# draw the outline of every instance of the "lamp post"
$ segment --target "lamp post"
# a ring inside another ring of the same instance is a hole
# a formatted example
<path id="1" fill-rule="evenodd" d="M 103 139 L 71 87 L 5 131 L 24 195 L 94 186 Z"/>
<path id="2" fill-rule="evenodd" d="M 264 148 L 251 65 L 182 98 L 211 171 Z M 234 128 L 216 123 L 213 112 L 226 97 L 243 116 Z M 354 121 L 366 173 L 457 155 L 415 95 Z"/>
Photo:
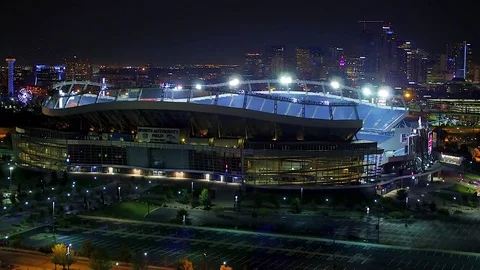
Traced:
<path id="1" fill-rule="evenodd" d="M 121 186 L 118 186 L 118 198 L 120 202 L 121 200 Z"/>
<path id="2" fill-rule="evenodd" d="M 70 251 L 71 245 L 70 243 L 67 247 L 67 254 L 66 252 L 67 260 L 67 269 L 69 270 L 70 268 Z"/>
<path id="3" fill-rule="evenodd" d="M 14 168 L 15 167 L 9 167 L 9 189 L 11 189 L 12 183 L 12 172 Z"/>
<path id="4" fill-rule="evenodd" d="M 56 227 L 55 221 L 56 223 L 55 216 L 55 201 L 52 201 L 52 221 L 53 219 L 52 225 L 52 229 L 54 241 L 55 245 L 56 243 L 56 229 L 55 225 Z"/>
<path id="5" fill-rule="evenodd" d="M 368 242 L 369 234 L 369 221 L 370 209 L 367 205 L 366 210 L 366 239 Z"/>

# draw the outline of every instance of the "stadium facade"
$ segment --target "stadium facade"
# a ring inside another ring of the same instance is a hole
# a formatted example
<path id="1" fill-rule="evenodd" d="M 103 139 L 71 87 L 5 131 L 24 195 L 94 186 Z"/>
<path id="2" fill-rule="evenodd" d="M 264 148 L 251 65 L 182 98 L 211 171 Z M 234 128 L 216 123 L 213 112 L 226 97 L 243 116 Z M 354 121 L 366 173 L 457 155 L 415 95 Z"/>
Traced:
<path id="1" fill-rule="evenodd" d="M 76 81 L 60 83 L 55 88 L 55 94 L 44 101 L 42 112 L 53 119 L 59 129 L 16 128 L 13 138 L 17 158 L 22 166 L 55 170 L 152 175 L 197 178 L 221 181 L 242 182 L 253 185 L 350 185 L 376 181 L 385 162 L 385 151 L 378 147 L 379 138 L 395 139 L 395 130 L 408 114 L 402 98 L 384 94 L 366 93 L 347 87 L 333 87 L 325 82 L 291 80 L 287 82 L 280 80 L 245 81 L 233 80 L 226 83 L 207 85 L 168 85 L 152 88 L 119 89 L 103 84 Z"/>

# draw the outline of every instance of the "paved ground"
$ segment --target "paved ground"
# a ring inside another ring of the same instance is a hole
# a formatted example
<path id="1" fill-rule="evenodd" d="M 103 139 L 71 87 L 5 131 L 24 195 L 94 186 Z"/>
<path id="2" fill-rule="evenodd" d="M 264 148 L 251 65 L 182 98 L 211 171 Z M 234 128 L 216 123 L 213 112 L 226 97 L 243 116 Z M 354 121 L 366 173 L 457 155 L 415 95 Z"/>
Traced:
<path id="1" fill-rule="evenodd" d="M 71 244 L 75 248 L 79 248 L 85 239 L 90 239 L 95 245 L 108 249 L 115 257 L 120 246 L 127 245 L 138 254 L 146 252 L 148 261 L 156 265 L 173 264 L 177 259 L 186 257 L 193 261 L 195 266 L 199 267 L 206 263 L 209 269 L 216 269 L 224 262 L 236 269 L 242 269 L 246 265 L 248 269 L 287 269 L 296 270 L 329 269 L 334 263 L 347 269 L 475 269 L 480 261 L 476 255 L 463 254 L 434 251 L 400 249 L 368 244 L 316 239 L 312 238 L 288 237 L 267 234 L 238 232 L 226 230 L 203 229 L 123 222 L 90 221 L 87 229 L 77 228 L 70 231 L 60 231 L 57 237 L 57 241 Z M 52 243 L 51 234 L 45 233 L 45 229 L 39 229 L 23 234 L 26 245 L 39 247 Z M 206 259 L 202 253 L 207 252 Z"/>
<path id="2" fill-rule="evenodd" d="M 373 209 L 367 223 L 365 215 L 326 217 L 319 216 L 287 215 L 269 216 L 253 220 L 249 214 L 235 213 L 224 213 L 223 216 L 218 216 L 214 213 L 200 210 L 188 210 L 193 225 L 204 225 L 213 224 L 222 225 L 226 228 L 239 228 L 255 226 L 257 231 L 268 232 L 291 231 L 329 238 L 335 237 L 339 239 L 367 239 L 371 242 L 379 243 L 376 227 L 379 218 Z M 449 222 L 434 220 L 420 220 L 410 221 L 407 228 L 404 220 L 386 220 L 380 218 L 380 243 L 399 246 L 412 247 L 425 247 L 472 252 L 480 251 L 480 230 L 478 230 L 478 220 L 473 219 L 454 222 Z M 157 222 L 167 222 L 176 216 L 176 209 L 159 208 L 150 215 L 148 219 Z"/>

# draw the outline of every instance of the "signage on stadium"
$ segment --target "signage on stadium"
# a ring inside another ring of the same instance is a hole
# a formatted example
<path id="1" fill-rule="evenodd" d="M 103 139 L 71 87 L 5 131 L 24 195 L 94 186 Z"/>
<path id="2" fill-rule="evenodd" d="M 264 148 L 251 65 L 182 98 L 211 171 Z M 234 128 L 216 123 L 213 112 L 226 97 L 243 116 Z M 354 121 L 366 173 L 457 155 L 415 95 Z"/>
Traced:
<path id="1" fill-rule="evenodd" d="M 180 142 L 180 129 L 155 128 L 147 127 L 137 127 L 137 134 L 136 139 L 138 142 L 157 143 L 174 143 L 176 144 Z"/>

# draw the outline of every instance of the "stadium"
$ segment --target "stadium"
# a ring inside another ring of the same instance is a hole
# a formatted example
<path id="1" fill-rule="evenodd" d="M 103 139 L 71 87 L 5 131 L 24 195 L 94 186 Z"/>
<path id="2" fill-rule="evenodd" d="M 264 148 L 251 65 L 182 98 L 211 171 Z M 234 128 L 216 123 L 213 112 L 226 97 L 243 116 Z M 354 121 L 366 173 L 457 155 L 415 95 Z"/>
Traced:
<path id="1" fill-rule="evenodd" d="M 409 127 L 401 127 L 408 112 L 401 96 L 396 96 L 387 88 L 356 89 L 344 86 L 337 82 L 295 80 L 289 77 L 283 77 L 278 80 L 241 81 L 238 77 L 220 84 L 166 84 L 151 88 L 117 89 L 110 85 L 81 81 L 62 82 L 54 87 L 54 94 L 43 102 L 42 112 L 56 123 L 56 129 L 17 127 L 13 135 L 14 149 L 21 166 L 59 171 L 63 170 L 83 172 L 113 173 L 203 179 L 214 181 L 237 182 L 258 186 L 333 186 L 358 185 L 375 182 L 379 179 L 384 165 L 395 161 L 390 159 L 405 156 L 406 146 L 401 132 L 411 133 Z M 410 158 L 400 158 L 401 163 Z"/>

